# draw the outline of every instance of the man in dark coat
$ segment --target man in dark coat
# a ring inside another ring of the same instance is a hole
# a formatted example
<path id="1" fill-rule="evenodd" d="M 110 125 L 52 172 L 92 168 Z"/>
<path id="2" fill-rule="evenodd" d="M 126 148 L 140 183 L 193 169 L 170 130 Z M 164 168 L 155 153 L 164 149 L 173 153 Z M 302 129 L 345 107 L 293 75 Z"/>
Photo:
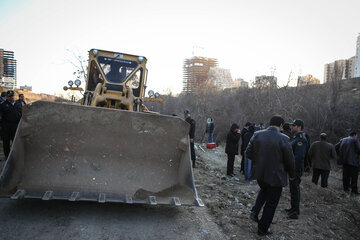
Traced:
<path id="1" fill-rule="evenodd" d="M 293 179 L 295 175 L 295 165 L 294 158 L 289 140 L 287 136 L 279 132 L 281 127 L 284 123 L 284 119 L 279 116 L 273 116 L 270 121 L 270 127 L 264 130 L 255 132 L 246 150 L 246 156 L 252 159 L 253 166 L 252 171 L 252 177 L 257 180 L 260 190 L 250 216 L 251 219 L 258 222 L 258 235 L 266 235 L 271 233 L 270 229 L 269 229 L 282 193 L 282 188 L 288 184 L 287 175 L 289 175 L 290 179 Z M 261 218 L 259 221 L 258 216 L 260 211 L 264 205 L 263 213 Z"/>
<path id="2" fill-rule="evenodd" d="M 15 101 L 14 105 L 21 114 L 22 114 L 22 107 L 26 105 L 26 102 L 23 100 L 25 99 L 24 94 L 19 94 L 19 99 Z"/>
<path id="3" fill-rule="evenodd" d="M 195 129 L 195 120 L 191 118 L 189 110 L 185 110 L 184 113 L 185 121 L 189 123 L 190 124 L 190 128 L 189 133 L 190 143 L 191 157 L 193 165 L 193 168 L 196 168 L 196 156 L 194 147 Z"/>
<path id="4" fill-rule="evenodd" d="M 233 123 L 227 136 L 225 151 L 228 157 L 227 166 L 227 175 L 233 177 L 234 175 L 233 171 L 234 167 L 235 154 L 236 155 L 238 155 L 239 142 L 240 138 L 240 132 L 239 127 L 237 124 Z"/>
<path id="5" fill-rule="evenodd" d="M 244 137 L 249 128 L 249 127 L 251 124 L 250 122 L 246 122 L 246 123 L 242 130 L 241 131 L 241 141 L 242 139 L 241 144 L 241 157 L 242 155 L 241 167 L 240 172 L 243 172 L 244 174 L 244 164 L 245 160 L 244 156 L 244 152 L 246 148 L 244 144 Z"/>
<path id="6" fill-rule="evenodd" d="M 14 100 L 14 91 L 10 90 L 8 91 L 7 92 L 7 100 L 0 105 L 1 120 L 1 124 L 3 141 L 3 146 L 5 158 L 7 159 L 9 155 L 10 151 L 10 141 L 13 141 L 14 139 L 18 124 L 20 120 L 20 114 L 14 105 L 13 106 Z"/>
<path id="7" fill-rule="evenodd" d="M 251 159 L 245 155 L 247 154 L 245 152 L 244 154 L 244 172 L 246 182 L 251 180 Z M 255 131 L 255 127 L 253 124 L 249 126 L 248 130 L 245 134 L 244 138 L 244 142 L 245 150 L 248 145 L 250 141 L 250 140 L 253 135 Z"/>
<path id="8" fill-rule="evenodd" d="M 291 140 L 293 136 L 292 135 L 290 125 L 289 123 L 284 123 L 283 127 L 281 131 L 281 133 L 282 133 L 289 137 L 289 140 Z"/>
<path id="9" fill-rule="evenodd" d="M 303 131 L 304 127 L 304 123 L 301 119 L 297 119 L 292 122 L 291 129 L 294 136 L 290 143 L 292 147 L 293 152 L 295 159 L 295 178 L 289 182 L 290 187 L 291 201 L 291 207 L 284 210 L 288 213 L 288 219 L 298 219 L 300 212 L 300 188 L 301 178 L 304 171 L 304 162 L 308 149 L 308 143 L 304 132 Z"/>
<path id="10" fill-rule="evenodd" d="M 309 135 L 305 132 L 304 132 L 307 142 L 307 150 L 304 160 L 304 172 L 310 172 L 311 167 L 312 165 L 311 160 L 308 155 L 308 149 L 310 148 L 311 144 L 311 140 Z"/>
<path id="11" fill-rule="evenodd" d="M 336 152 L 334 146 L 326 141 L 327 137 L 326 133 L 320 133 L 320 141 L 317 141 L 311 144 L 308 154 L 310 161 L 311 159 L 313 171 L 312 182 L 317 185 L 320 176 L 321 174 L 321 187 L 326 188 L 328 185 L 328 178 L 331 168 L 331 161 L 336 159 Z"/>
<path id="12" fill-rule="evenodd" d="M 0 103 L 2 103 L 6 101 L 6 97 L 7 93 L 6 92 L 2 92 L 0 98 Z"/>
<path id="13" fill-rule="evenodd" d="M 359 194 L 357 186 L 359 167 L 360 144 L 357 138 L 357 132 L 351 132 L 349 137 L 343 138 L 340 142 L 336 144 L 336 147 L 339 148 L 339 159 L 343 166 L 343 185 L 344 191 L 348 192 L 351 185 L 351 190 L 352 194 L 357 195 Z"/>

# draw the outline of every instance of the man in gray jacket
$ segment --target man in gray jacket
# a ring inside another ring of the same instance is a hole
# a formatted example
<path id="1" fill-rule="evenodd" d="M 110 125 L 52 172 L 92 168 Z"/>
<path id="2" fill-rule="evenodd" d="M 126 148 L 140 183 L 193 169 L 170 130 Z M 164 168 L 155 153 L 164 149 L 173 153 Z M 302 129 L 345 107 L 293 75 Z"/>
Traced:
<path id="1" fill-rule="evenodd" d="M 357 186 L 359 167 L 360 144 L 357 138 L 357 132 L 351 132 L 349 136 L 340 140 L 340 142 L 336 144 L 335 148 L 339 149 L 339 160 L 343 165 L 343 185 L 344 191 L 348 192 L 351 183 L 351 192 L 355 195 L 359 195 L 358 191 Z"/>
<path id="2" fill-rule="evenodd" d="M 291 146 L 289 142 L 289 137 L 279 132 L 285 120 L 279 116 L 273 116 L 270 121 L 270 127 L 266 129 L 254 133 L 254 134 L 250 141 L 246 150 L 246 156 L 252 159 L 252 179 L 256 179 L 260 187 L 260 191 L 257 197 L 254 207 L 252 208 L 250 218 L 258 223 L 258 235 L 266 235 L 271 233 L 269 228 L 275 213 L 282 192 L 282 188 L 288 184 L 287 175 L 289 175 L 290 179 L 294 179 L 295 175 L 295 161 Z M 260 211 L 264 205 L 263 213 L 261 218 L 259 221 L 258 216 Z"/>
<path id="3" fill-rule="evenodd" d="M 313 170 L 312 182 L 317 185 L 320 176 L 321 174 L 321 187 L 326 188 L 328 185 L 328 179 L 331 168 L 331 163 L 330 165 L 331 160 L 336 160 L 336 154 L 335 147 L 330 143 L 326 142 L 327 136 L 325 133 L 320 133 L 320 141 L 317 141 L 311 144 L 308 154 L 312 164 Z"/>

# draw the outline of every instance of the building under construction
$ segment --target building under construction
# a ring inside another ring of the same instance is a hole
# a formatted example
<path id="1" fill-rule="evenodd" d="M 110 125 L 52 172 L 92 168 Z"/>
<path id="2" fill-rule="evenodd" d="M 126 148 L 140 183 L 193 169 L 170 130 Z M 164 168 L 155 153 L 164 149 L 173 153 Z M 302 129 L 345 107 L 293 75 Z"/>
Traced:
<path id="1" fill-rule="evenodd" d="M 208 75 L 210 68 L 214 68 L 218 66 L 218 60 L 214 58 L 208 58 L 195 56 L 189 59 L 185 59 L 183 67 L 183 92 L 186 93 L 192 93 L 196 92 L 201 89 L 202 85 L 203 87 L 206 83 L 208 79 Z"/>

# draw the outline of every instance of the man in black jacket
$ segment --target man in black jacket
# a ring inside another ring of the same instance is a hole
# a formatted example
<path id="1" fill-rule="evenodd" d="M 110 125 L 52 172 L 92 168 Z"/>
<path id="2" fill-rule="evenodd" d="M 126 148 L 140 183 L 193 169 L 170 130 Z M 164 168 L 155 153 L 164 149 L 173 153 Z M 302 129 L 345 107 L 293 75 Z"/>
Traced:
<path id="1" fill-rule="evenodd" d="M 0 105 L 1 120 L 1 124 L 3 136 L 3 147 L 6 160 L 10 152 L 10 141 L 13 141 L 17 128 L 17 126 L 20 120 L 20 114 L 16 107 L 13 105 L 14 101 L 14 91 L 11 90 L 7 91 L 7 100 Z"/>
<path id="2" fill-rule="evenodd" d="M 289 142 L 289 138 L 285 135 L 279 132 L 285 120 L 279 116 L 273 116 L 270 121 L 270 127 L 265 130 L 262 130 L 254 133 L 246 150 L 246 156 L 252 159 L 253 166 L 252 171 L 252 178 L 257 180 L 260 190 L 250 216 L 251 219 L 258 222 L 258 235 L 266 235 L 271 233 L 270 229 L 269 229 L 282 193 L 282 188 L 288 184 L 287 175 L 289 175 L 290 179 L 294 179 L 295 175 L 295 161 L 291 146 Z M 258 220 L 259 212 L 265 203 L 262 216 L 260 220 Z"/>
<path id="3" fill-rule="evenodd" d="M 237 124 L 233 123 L 227 136 L 225 151 L 228 157 L 227 166 L 227 175 L 231 177 L 235 176 L 233 171 L 234 167 L 235 155 L 238 155 L 239 144 L 240 136 L 240 132 L 239 127 Z"/>
<path id="4" fill-rule="evenodd" d="M 189 110 L 185 110 L 184 113 L 185 121 L 189 123 L 190 124 L 190 128 L 189 135 L 190 141 L 191 157 L 193 164 L 193 168 L 196 168 L 196 158 L 194 146 L 195 130 L 195 120 L 191 118 Z"/>
<path id="5" fill-rule="evenodd" d="M 308 152 L 309 159 L 311 160 L 312 164 L 313 171 L 312 182 L 317 185 L 320 176 L 321 174 L 321 187 L 326 188 L 328 185 L 328 177 L 330 173 L 331 167 L 331 162 L 337 158 L 336 153 L 334 146 L 326 141 L 327 137 L 326 133 L 320 133 L 320 141 L 316 141 L 312 143 Z"/>
<path id="6" fill-rule="evenodd" d="M 248 132 L 249 127 L 251 124 L 250 122 L 246 122 L 245 126 L 243 128 L 240 133 L 241 135 L 241 141 L 242 139 L 241 146 L 241 150 L 240 152 L 242 157 L 241 166 L 240 172 L 246 173 L 244 171 L 244 165 L 245 161 L 244 152 L 246 148 L 245 144 L 244 143 L 244 137 L 246 133 L 247 132 Z"/>
<path id="7" fill-rule="evenodd" d="M 246 182 L 251 180 L 251 159 L 245 155 L 247 154 L 245 152 L 244 154 L 244 172 Z M 253 135 L 255 131 L 255 127 L 253 124 L 249 126 L 248 130 L 245 134 L 245 136 L 243 137 L 245 148 L 245 150 L 249 143 L 251 138 Z"/>
<path id="8" fill-rule="evenodd" d="M 23 100 L 25 99 L 24 94 L 19 94 L 19 99 L 15 101 L 14 105 L 20 113 L 21 115 L 22 113 L 22 107 L 26 105 L 26 102 Z"/>
<path id="9" fill-rule="evenodd" d="M 352 194 L 357 195 L 359 194 L 357 186 L 359 167 L 360 144 L 357 138 L 357 132 L 351 132 L 349 137 L 343 138 L 340 142 L 336 144 L 336 148 L 339 149 L 339 157 L 340 161 L 343 165 L 343 185 L 344 191 L 348 192 L 351 185 Z"/>

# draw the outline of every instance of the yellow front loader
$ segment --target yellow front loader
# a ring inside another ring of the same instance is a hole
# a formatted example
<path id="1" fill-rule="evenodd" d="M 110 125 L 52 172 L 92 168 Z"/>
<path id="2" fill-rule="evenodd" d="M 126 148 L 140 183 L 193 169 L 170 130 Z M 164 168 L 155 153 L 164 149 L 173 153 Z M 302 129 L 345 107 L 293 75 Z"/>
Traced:
<path id="1" fill-rule="evenodd" d="M 191 165 L 188 133 L 189 125 L 181 118 L 149 112 L 145 105 L 146 101 L 161 101 L 155 93 L 149 91 L 149 97 L 145 97 L 146 79 L 147 73 L 145 57 L 92 49 L 89 53 L 89 60 L 87 78 L 82 105 L 71 103 L 60 103 L 40 101 L 28 105 L 23 108 L 23 115 L 18 127 L 11 151 L 0 177 L 0 194 L 4 197 L 8 196 L 13 199 L 30 198 L 39 198 L 43 200 L 59 199 L 73 201 L 121 202 L 126 203 L 188 205 L 203 205 L 196 192 Z M 65 89 L 81 89 L 76 81 L 77 87 L 66 87 Z"/>

